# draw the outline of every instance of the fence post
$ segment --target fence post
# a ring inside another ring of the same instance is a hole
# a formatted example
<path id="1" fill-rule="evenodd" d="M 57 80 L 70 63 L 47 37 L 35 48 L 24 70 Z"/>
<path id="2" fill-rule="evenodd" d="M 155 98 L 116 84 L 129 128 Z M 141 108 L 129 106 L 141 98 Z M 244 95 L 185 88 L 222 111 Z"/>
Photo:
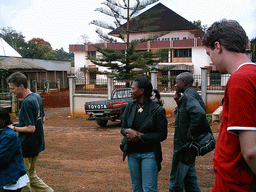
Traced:
<path id="1" fill-rule="evenodd" d="M 154 71 L 150 71 L 151 75 L 151 84 L 152 82 L 153 89 L 157 89 L 157 75 L 158 71 L 156 70 L 152 70 Z"/>
<path id="2" fill-rule="evenodd" d="M 37 82 L 38 81 L 34 80 L 33 81 L 34 92 L 37 93 Z"/>
<path id="3" fill-rule="evenodd" d="M 14 113 L 18 112 L 18 99 L 17 97 L 16 99 L 14 94 L 11 94 L 11 106 L 12 104 L 11 109 L 13 114 Z M 17 98 L 17 102 L 15 102 L 16 100 Z"/>
<path id="4" fill-rule="evenodd" d="M 50 88 L 50 84 L 48 79 L 46 82 L 46 93 L 49 93 Z"/>
<path id="5" fill-rule="evenodd" d="M 69 80 L 69 90 L 70 106 L 70 116 L 72 116 L 73 118 L 74 114 L 74 99 L 73 95 L 75 92 L 75 78 L 77 77 L 73 76 L 69 76 L 68 78 Z"/>
<path id="6" fill-rule="evenodd" d="M 60 91 L 60 79 L 58 77 L 57 82 L 57 91 Z"/>
<path id="7" fill-rule="evenodd" d="M 4 84 L 5 80 L 4 82 L 4 76 L 2 76 L 1 81 L 1 92 L 4 92 Z"/>
<path id="8" fill-rule="evenodd" d="M 207 99 L 207 69 L 209 68 L 205 67 L 201 67 L 201 95 L 203 100 L 206 106 L 207 101 L 206 103 Z"/>
<path id="9" fill-rule="evenodd" d="M 113 80 L 114 76 L 113 75 L 108 75 L 107 77 L 107 81 L 108 93 L 108 97 L 109 101 L 111 98 L 111 94 L 113 90 L 113 86 L 114 88 L 113 84 Z"/>
<path id="10" fill-rule="evenodd" d="M 31 89 L 31 86 L 30 81 L 31 80 L 27 81 L 27 85 L 28 89 L 32 90 Z"/>

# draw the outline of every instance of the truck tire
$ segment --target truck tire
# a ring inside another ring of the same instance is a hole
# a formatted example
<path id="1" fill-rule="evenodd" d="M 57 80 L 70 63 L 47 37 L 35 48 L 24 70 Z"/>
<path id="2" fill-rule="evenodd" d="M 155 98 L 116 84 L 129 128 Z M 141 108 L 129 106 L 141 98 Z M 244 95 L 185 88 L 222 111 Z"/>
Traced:
<path id="1" fill-rule="evenodd" d="M 108 122 L 108 120 L 98 120 L 96 121 L 99 126 L 102 127 L 106 127 L 106 126 Z"/>

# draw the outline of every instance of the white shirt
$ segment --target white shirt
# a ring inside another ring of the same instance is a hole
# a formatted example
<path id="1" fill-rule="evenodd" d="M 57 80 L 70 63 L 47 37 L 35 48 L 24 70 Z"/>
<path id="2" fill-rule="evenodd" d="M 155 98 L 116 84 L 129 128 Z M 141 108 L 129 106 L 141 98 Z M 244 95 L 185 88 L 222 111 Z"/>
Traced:
<path id="1" fill-rule="evenodd" d="M 16 190 L 24 187 L 29 181 L 28 175 L 26 174 L 22 176 L 21 176 L 15 184 L 10 184 L 3 187 L 3 189 L 8 190 Z"/>

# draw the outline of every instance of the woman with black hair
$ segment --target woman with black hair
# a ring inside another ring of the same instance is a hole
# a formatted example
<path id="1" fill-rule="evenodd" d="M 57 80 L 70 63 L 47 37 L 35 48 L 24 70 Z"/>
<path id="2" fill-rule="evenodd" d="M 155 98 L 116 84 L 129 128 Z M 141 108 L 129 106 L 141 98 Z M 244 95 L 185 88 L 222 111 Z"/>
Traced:
<path id="1" fill-rule="evenodd" d="M 152 99 L 157 100 L 155 102 L 161 106 L 163 106 L 163 100 L 161 100 L 161 97 L 159 91 L 157 89 L 153 89 L 152 98 Z"/>
<path id="2" fill-rule="evenodd" d="M 9 114 L 4 108 L 0 107 L 0 192 L 4 191 L 8 192 L 6 191 L 20 192 L 24 186 L 28 183 L 29 180 L 27 175 L 26 172 L 22 155 L 21 147 L 19 139 L 16 133 L 12 129 L 8 127 L 11 123 L 10 116 Z"/>
<path id="3" fill-rule="evenodd" d="M 167 138 L 167 121 L 165 111 L 162 107 L 157 104 L 150 99 L 152 95 L 152 84 L 147 78 L 142 76 L 135 79 L 132 84 L 131 89 L 131 96 L 133 100 L 129 102 L 125 110 L 122 122 L 122 126 L 121 133 L 128 138 L 128 142 L 125 153 L 128 157 L 128 163 L 132 184 L 133 192 L 149 192 L 158 191 L 157 182 L 158 184 L 158 173 L 161 169 L 162 153 L 160 142 L 161 142 Z"/>

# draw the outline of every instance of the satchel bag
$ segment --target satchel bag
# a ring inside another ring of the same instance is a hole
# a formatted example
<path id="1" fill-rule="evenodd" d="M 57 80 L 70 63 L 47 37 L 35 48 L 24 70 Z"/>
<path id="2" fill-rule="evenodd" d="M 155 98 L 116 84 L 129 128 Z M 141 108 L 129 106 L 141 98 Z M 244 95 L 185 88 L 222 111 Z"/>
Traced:
<path id="1" fill-rule="evenodd" d="M 212 133 L 207 132 L 199 136 L 191 142 L 190 146 L 188 147 L 194 149 L 196 152 L 197 156 L 203 156 L 208 153 L 215 149 L 215 146 L 216 142 L 214 138 Z"/>
<path id="2" fill-rule="evenodd" d="M 127 137 L 125 135 L 124 137 L 120 143 L 120 148 L 123 152 L 127 153 L 125 152 L 128 152 L 128 143 L 129 141 Z"/>
<path id="3" fill-rule="evenodd" d="M 124 155 L 124 159 L 126 155 L 128 152 L 128 146 L 130 145 L 128 145 L 130 141 L 129 140 L 125 135 L 124 137 L 120 143 L 120 148 L 124 153 L 125 156 Z M 146 123 L 150 120 L 160 107 L 159 104 L 155 109 L 148 117 L 141 126 L 138 130 L 139 131 L 143 128 Z"/>

